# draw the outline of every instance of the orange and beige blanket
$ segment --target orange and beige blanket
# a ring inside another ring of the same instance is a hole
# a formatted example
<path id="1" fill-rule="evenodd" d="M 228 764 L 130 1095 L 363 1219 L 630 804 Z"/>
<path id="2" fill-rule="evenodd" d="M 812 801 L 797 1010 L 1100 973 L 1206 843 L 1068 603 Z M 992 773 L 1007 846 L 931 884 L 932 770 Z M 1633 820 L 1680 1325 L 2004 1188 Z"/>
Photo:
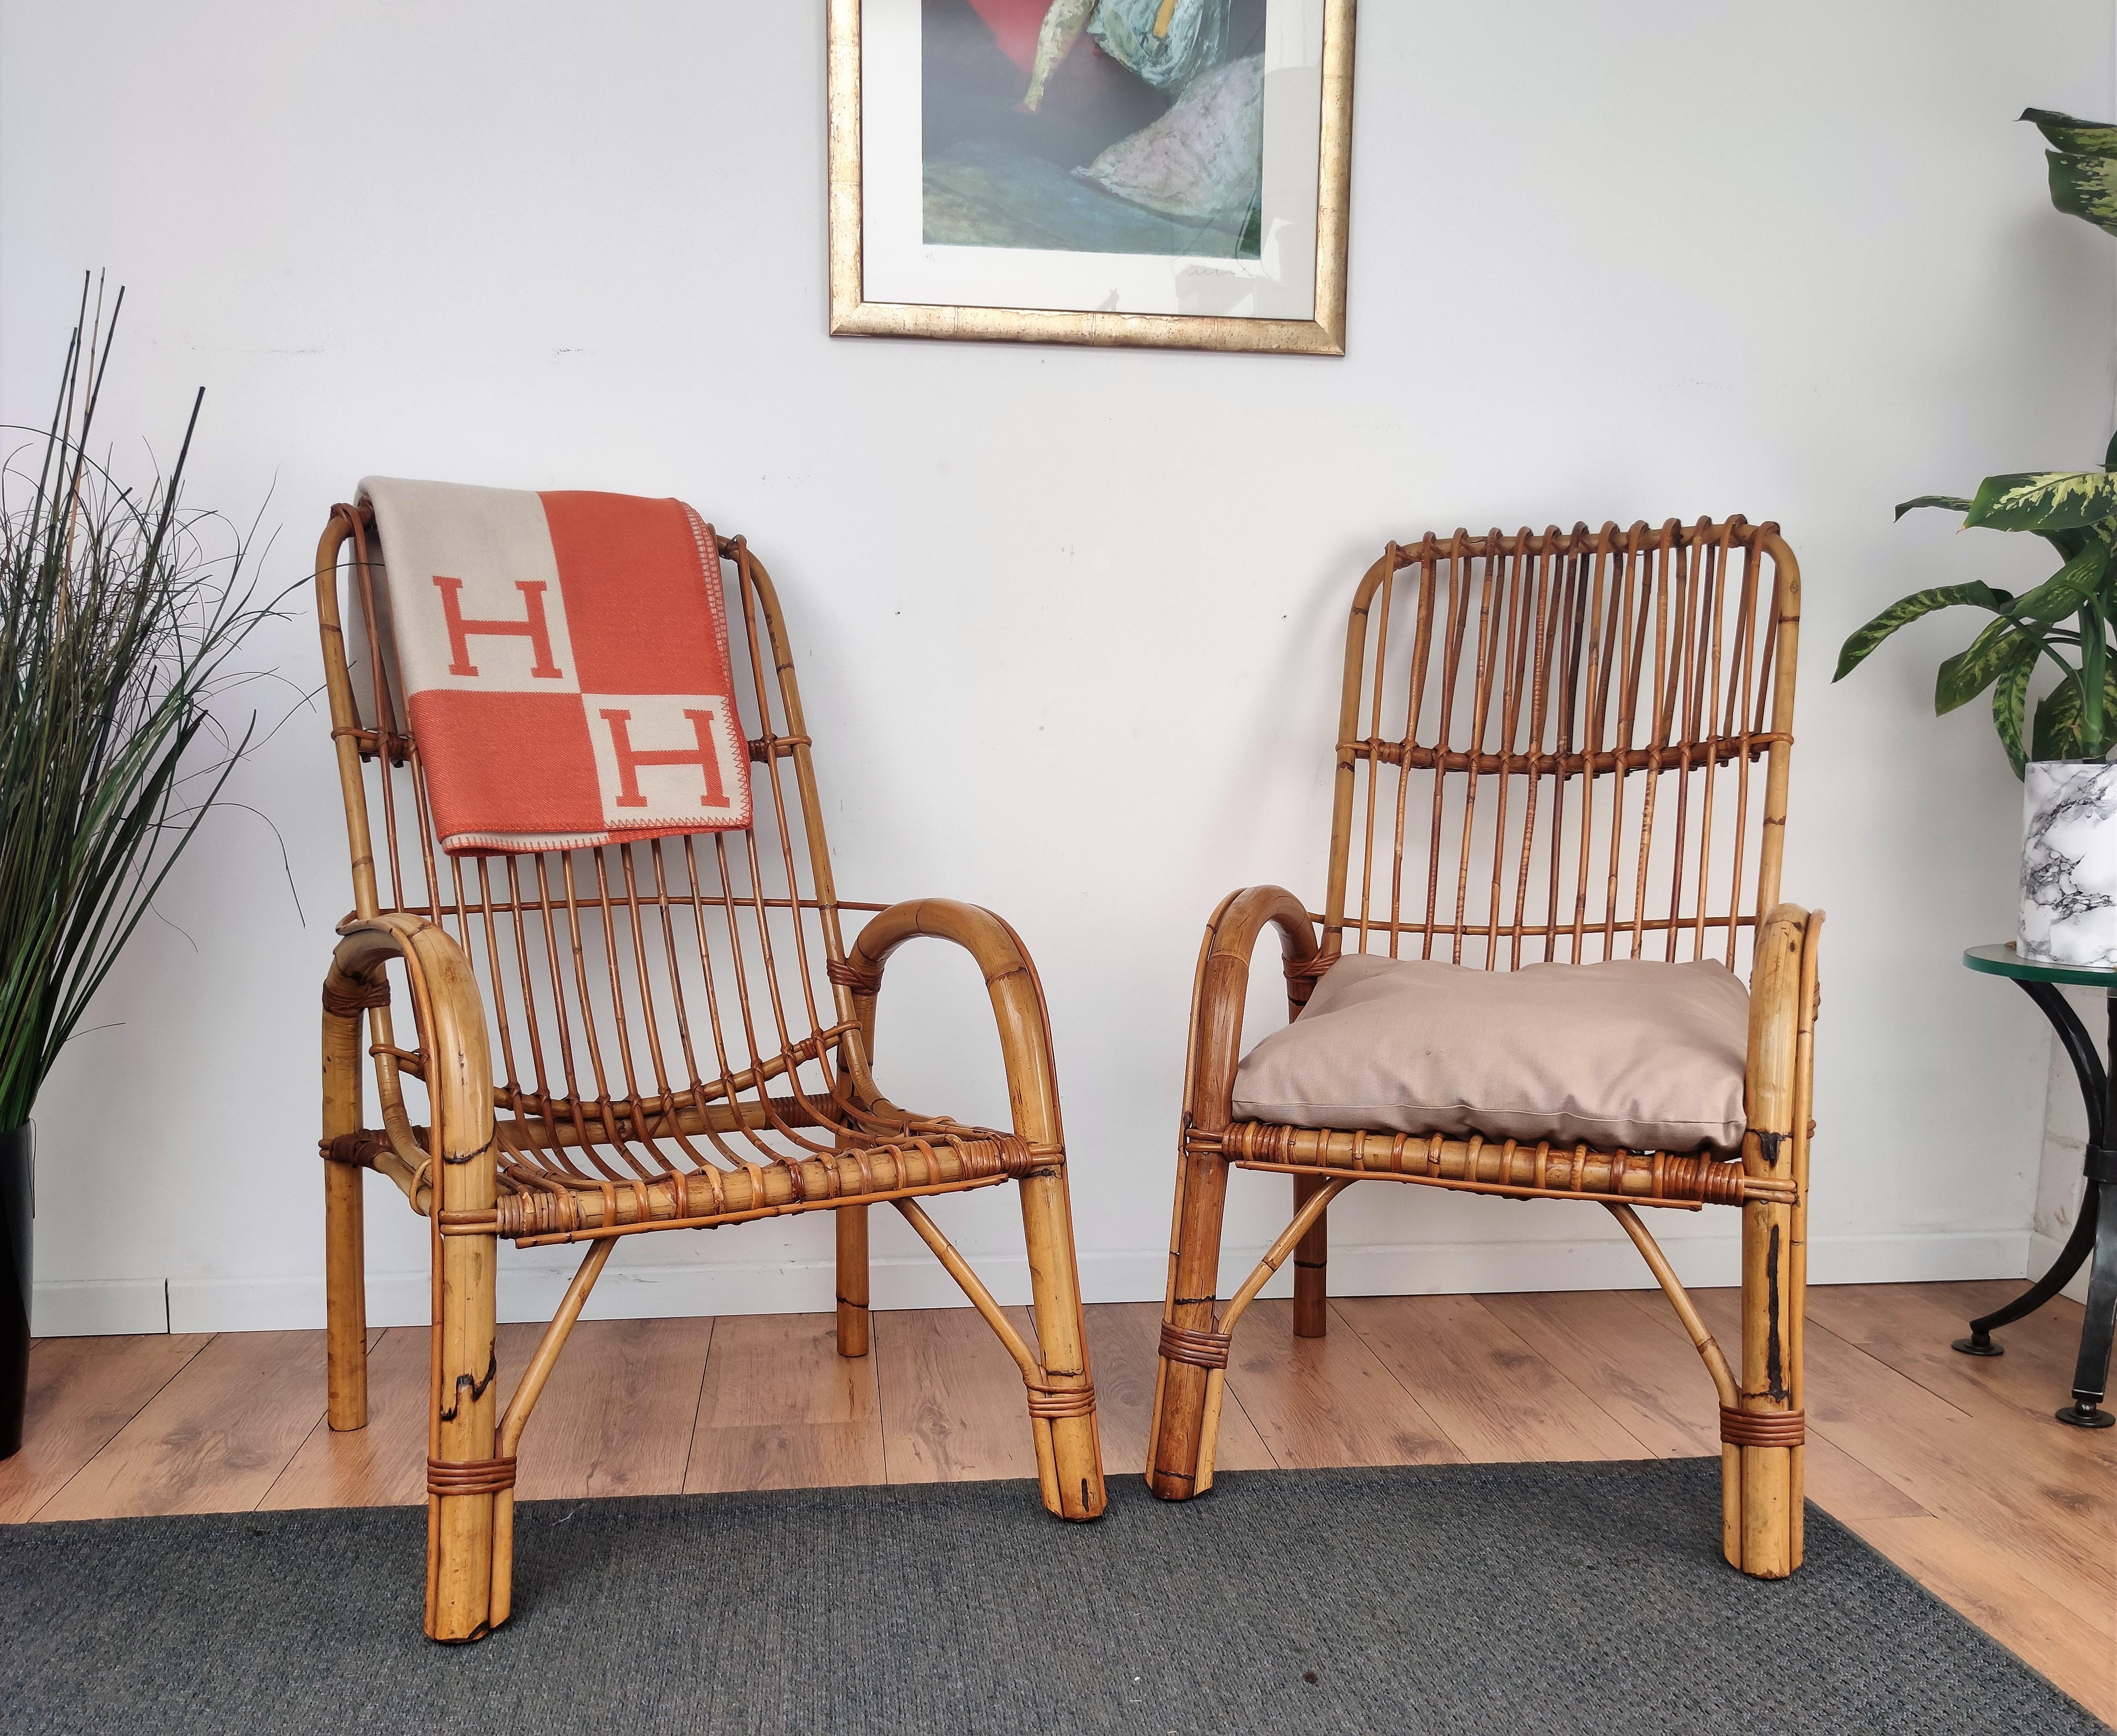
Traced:
<path id="1" fill-rule="evenodd" d="M 519 491 L 376 477 L 361 484 L 374 510 L 387 575 L 383 587 L 407 711 L 443 848 L 453 853 L 532 852 L 749 825 L 751 811 L 748 753 L 735 703 L 721 570 L 713 531 L 683 501 L 595 492 Z"/>

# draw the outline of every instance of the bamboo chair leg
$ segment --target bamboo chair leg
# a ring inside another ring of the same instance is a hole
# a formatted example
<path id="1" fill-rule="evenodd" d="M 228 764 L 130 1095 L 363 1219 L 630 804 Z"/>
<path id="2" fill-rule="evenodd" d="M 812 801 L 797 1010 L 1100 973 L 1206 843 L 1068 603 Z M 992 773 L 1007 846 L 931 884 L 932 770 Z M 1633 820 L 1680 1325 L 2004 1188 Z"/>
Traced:
<path id="1" fill-rule="evenodd" d="M 324 1166 L 326 1274 L 328 1424 L 334 1432 L 363 1429 L 367 1422 L 367 1331 L 364 1262 L 364 1171 L 353 1166 L 327 1161 Z"/>
<path id="2" fill-rule="evenodd" d="M 477 1235 L 435 1235 L 437 1304 L 432 1335 L 430 1457 L 451 1470 L 472 1468 L 494 1459 L 498 1420 L 495 1281 L 496 1237 Z M 511 1566 L 512 1499 L 502 1503 L 499 1490 L 433 1494 L 434 1471 L 430 1468 L 426 1633 L 436 1641 L 459 1641 L 481 1638 L 507 1615 L 510 1588 L 497 1582 L 496 1557 Z M 511 1535 L 504 1541 L 496 1535 L 503 1516 Z"/>
<path id="3" fill-rule="evenodd" d="M 334 1431 L 358 1430 L 367 1421 L 363 1170 L 355 1166 L 326 1160 L 324 1168 L 326 1274 L 328 1424 Z M 359 1014 L 347 1017 L 325 1011 L 322 1032 L 322 1131 L 325 1142 L 359 1130 L 362 1109 Z"/>
<path id="4" fill-rule="evenodd" d="M 1804 1202 L 1792 1214 L 1792 1240 L 1788 1288 L 1791 1318 L 1787 1358 L 1792 1408 L 1805 1414 L 1806 1217 L 1806 1178 L 1803 1180 Z M 1788 1541 L 1787 1549 L 1788 1572 L 1800 1567 L 1805 1554 L 1805 1443 L 1789 1447 Z"/>
<path id="5" fill-rule="evenodd" d="M 1220 1366 L 1215 1367 L 1211 1344 L 1228 1166 L 1216 1153 L 1188 1153 L 1183 1160 L 1153 1420 L 1151 1433 L 1147 1481 L 1153 1493 L 1165 1499 L 1182 1500 L 1198 1493 L 1201 1457 L 1210 1463 L 1206 1412 L 1212 1375 L 1225 1365 L 1225 1343 L 1219 1346 Z M 1171 1328 L 1206 1341 L 1185 1341 L 1186 1357 L 1170 1356 Z"/>
<path id="6" fill-rule="evenodd" d="M 856 1358 L 867 1355 L 869 1347 L 869 1207 L 864 1204 L 841 1207 L 835 1212 L 837 1339 L 837 1353 L 842 1357 Z"/>
<path id="7" fill-rule="evenodd" d="M 1796 1341 L 1791 1327 L 1794 1310 L 1801 1304 L 1792 1270 L 1790 1211 L 1782 1204 L 1757 1203 L 1744 1207 L 1741 1413 L 1762 1418 L 1792 1410 Z M 1799 1562 L 1802 1512 L 1794 1483 L 1795 1446 L 1744 1443 L 1723 1448 L 1723 1471 L 1735 1477 L 1741 1513 L 1737 1549 L 1728 1551 L 1729 1561 L 1755 1577 L 1777 1578 L 1789 1576 Z"/>
<path id="8" fill-rule="evenodd" d="M 1025 1176 L 1019 1189 L 1031 1280 L 1033 1310 L 1046 1399 L 1031 1401 L 1031 1415 L 1045 1503 L 1049 1511 L 1070 1520 L 1092 1519 L 1104 1512 L 1106 1499 L 1067 1183 L 1063 1172 Z M 1040 1406 L 1064 1411 L 1069 1404 L 1055 1395 L 1082 1393 L 1086 1408 L 1074 1415 L 1039 1415 Z"/>
<path id="9" fill-rule="evenodd" d="M 1723 1554 L 1752 1577 L 1779 1578 L 1791 1575 L 1801 1559 L 1803 1520 L 1801 1442 L 1803 1430 L 1801 1355 L 1806 1205 L 1757 1200 L 1743 1206 L 1741 1364 L 1736 1407 L 1723 1410 Z M 1760 926 L 1753 971 L 1744 1166 L 1750 1175 L 1778 1177 L 1805 1187 L 1815 958 L 1820 919 L 1782 904 Z"/>
<path id="10" fill-rule="evenodd" d="M 1294 1332 L 1298 1337 L 1318 1338 L 1326 1336 L 1327 1327 L 1327 1215 L 1318 1214 L 1312 1227 L 1300 1240 L 1294 1254 Z M 1294 1178 L 1294 1206 L 1297 1215 L 1314 1194 L 1326 1184 L 1323 1177 L 1298 1175 Z"/>

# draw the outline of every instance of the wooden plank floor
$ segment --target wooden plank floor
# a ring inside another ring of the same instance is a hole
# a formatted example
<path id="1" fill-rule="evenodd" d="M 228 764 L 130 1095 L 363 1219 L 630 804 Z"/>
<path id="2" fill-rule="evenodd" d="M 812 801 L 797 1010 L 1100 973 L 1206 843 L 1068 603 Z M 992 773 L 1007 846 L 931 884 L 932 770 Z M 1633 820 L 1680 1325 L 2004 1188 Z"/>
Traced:
<path id="1" fill-rule="evenodd" d="M 1810 1495 L 1913 1577 L 2107 1720 L 2117 1722 L 2117 1433 L 2069 1430 L 2050 1418 L 2067 1397 L 2082 1310 L 2063 1300 L 2002 1333 L 2005 1358 L 1974 1361 L 1947 1349 L 1967 1318 L 2016 1292 L 2018 1283 L 1826 1287 L 1810 1295 Z M 964 1480 L 1034 1475 L 1018 1371 L 973 1312 L 965 1309 L 876 1314 L 873 1354 L 856 1363 L 837 1358 L 828 1315 L 584 1323 L 546 1391 L 520 1451 L 524 1498 Z M 1289 1303 L 1259 1303 L 1237 1337 L 1218 1461 L 1222 1469 L 1698 1455 L 1718 1452 L 1715 1400 L 1690 1345 L 1658 1292 L 1344 1299 L 1322 1341 L 1292 1340 Z M 335 1435 L 323 1423 L 322 1335 L 305 1332 L 42 1341 L 34 1348 L 30 1433 L 23 1452 L 0 1465 L 0 1522 L 421 1500 L 427 1334 L 394 1328 L 371 1335 L 370 1427 Z M 1088 1310 L 1108 1471 L 1134 1475 L 1144 1466 L 1159 1307 L 1117 1304 Z M 1734 1292 L 1702 1291 L 1700 1310 L 1726 1343 L 1736 1337 Z M 502 1391 L 534 1343 L 536 1327 L 501 1328 Z"/>

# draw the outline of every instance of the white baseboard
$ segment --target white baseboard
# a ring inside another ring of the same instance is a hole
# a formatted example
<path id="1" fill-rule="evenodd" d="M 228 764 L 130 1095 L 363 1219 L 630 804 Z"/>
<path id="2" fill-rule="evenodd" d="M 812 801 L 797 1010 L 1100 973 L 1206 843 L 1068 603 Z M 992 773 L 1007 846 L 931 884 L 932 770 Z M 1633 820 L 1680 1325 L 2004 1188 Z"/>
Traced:
<path id="1" fill-rule="evenodd" d="M 1340 1295 L 1566 1290 L 1645 1287 L 1652 1281 L 1628 1240 L 1338 1245 L 1331 1251 L 1330 1290 Z M 53 1283 L 36 1287 L 36 1328 L 40 1335 L 320 1327 L 324 1323 L 324 1288 L 320 1277 Z M 612 1265 L 602 1277 L 585 1313 L 592 1319 L 825 1311 L 833 1304 L 833 1272 L 828 1260 L 760 1264 Z M 1917 1281 L 2019 1277 L 2032 1263 L 2031 1233 L 2024 1230 L 1823 1238 L 1810 1243 L 1810 1278 L 1815 1284 Z M 1168 1258 L 1158 1249 L 1084 1254 L 1079 1263 L 1088 1302 L 1160 1300 Z M 921 1254 L 873 1262 L 872 1304 L 879 1309 L 966 1305 L 962 1295 L 937 1263 Z M 556 1307 L 571 1268 L 514 1261 L 502 1253 L 498 1314 L 503 1322 L 547 1319 Z M 1663 1244 L 1685 1283 L 1708 1287 L 1738 1282 L 1738 1236 L 1676 1237 Z M 368 1318 L 374 1326 L 425 1324 L 429 1315 L 429 1278 L 422 1272 L 369 1274 Z M 1027 1262 L 1018 1254 L 973 1260 L 984 1280 L 1003 1304 L 1029 1300 Z M 1263 1251 L 1231 1249 L 1222 1262 L 1221 1294 L 1229 1294 Z M 1290 1266 L 1266 1286 L 1266 1296 L 1290 1293 Z M 2037 1270 L 2057 1247 L 2038 1237 Z"/>
<path id="2" fill-rule="evenodd" d="M 2060 1240 L 2033 1231 L 2030 1235 L 2027 1275 L 2031 1277 L 2041 1277 L 2057 1258 L 2064 1244 Z M 2091 1263 L 2084 1263 L 2061 1293 L 2064 1296 L 2083 1304 L 2086 1301 Z"/>
<path id="3" fill-rule="evenodd" d="M 32 1301 L 32 1332 L 38 1337 L 52 1337 L 163 1333 L 169 1331 L 168 1286 L 164 1280 L 78 1281 L 35 1284 Z"/>

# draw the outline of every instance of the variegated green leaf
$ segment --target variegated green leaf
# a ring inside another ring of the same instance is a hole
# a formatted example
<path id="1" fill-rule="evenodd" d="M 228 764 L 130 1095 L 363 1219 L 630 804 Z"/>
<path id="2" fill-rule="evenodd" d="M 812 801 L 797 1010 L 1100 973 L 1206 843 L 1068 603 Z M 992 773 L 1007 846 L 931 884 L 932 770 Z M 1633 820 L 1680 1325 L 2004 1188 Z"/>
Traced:
<path id="1" fill-rule="evenodd" d="M 2077 686 L 2069 679 L 2045 695 L 2036 706 L 2033 723 L 2032 756 L 2039 760 L 2078 758 L 2079 754 L 2080 699 Z"/>
<path id="2" fill-rule="evenodd" d="M 1912 593 L 1890 605 L 1846 639 L 1833 679 L 1841 680 L 1893 633 L 1913 621 L 1944 608 L 1960 605 L 1976 605 L 1997 611 L 2001 604 L 1990 588 L 1981 582 L 1974 582 L 1935 588 Z"/>
<path id="3" fill-rule="evenodd" d="M 2101 472 L 2021 473 L 1987 478 L 1981 484 L 1965 519 L 1966 525 L 2041 533 L 2081 527 L 2117 516 L 2117 473 Z"/>
<path id="4" fill-rule="evenodd" d="M 2045 695 L 2036 708 L 2032 733 L 2032 756 L 2038 760 L 2087 757 L 2087 746 L 2082 739 L 2081 693 L 2077 681 L 2068 678 Z M 2105 671 L 2104 708 L 2105 718 L 2117 714 L 2117 670 Z"/>
<path id="5" fill-rule="evenodd" d="M 2093 156 L 2117 155 L 2117 126 L 2083 121 L 2062 113 L 2032 108 L 2026 109 L 2018 118 L 2035 124 L 2051 146 L 2062 152 Z"/>
<path id="6" fill-rule="evenodd" d="M 2063 559 L 2070 561 L 2093 542 L 2117 550 L 2117 519 L 2110 519 L 2075 529 L 2055 531 L 2046 530 L 2036 533 L 2059 552 Z"/>
<path id="7" fill-rule="evenodd" d="M 2111 441 L 2105 451 L 2105 470 L 2117 470 L 2117 433 L 2114 433 Z"/>
<path id="8" fill-rule="evenodd" d="M 1923 508 L 1939 508 L 1966 513 L 1969 511 L 1972 503 L 1968 500 L 1957 497 L 1933 495 L 1917 497 L 1898 504 L 1895 509 L 1895 518 L 1900 520 L 1904 515 L 1912 510 Z"/>
<path id="9" fill-rule="evenodd" d="M 2036 663 L 2035 647 L 2025 641 L 2000 672 L 1993 690 L 1993 713 L 1995 727 L 2016 777 L 2022 777 L 2026 756 L 2022 740 L 2025 703 L 2029 681 Z"/>
<path id="10" fill-rule="evenodd" d="M 2033 653 L 2035 642 L 2010 622 L 2002 618 L 1991 623 L 1981 631 L 1966 650 L 1943 662 L 1937 674 L 1935 704 L 1936 714 L 1945 714 L 1982 694 L 2009 663 L 2020 656 L 2024 648 Z"/>
<path id="11" fill-rule="evenodd" d="M 2092 605 L 2082 612 L 2081 677 L 2090 703 L 2083 704 L 2082 729 L 2082 746 L 2089 757 L 2101 757 L 2113 744 L 2113 722 L 2117 720 L 2117 711 L 2113 711 L 2110 692 L 2112 664 L 2108 641 L 2100 611 Z"/>
<path id="12" fill-rule="evenodd" d="M 2117 234 L 2117 159 L 2103 156 L 2078 156 L 2047 151 L 2050 193 L 2054 205 L 2061 212 L 2078 216 L 2112 234 Z"/>
<path id="13" fill-rule="evenodd" d="M 2103 589 L 2112 556 L 2109 546 L 2098 541 L 2087 547 L 2050 579 L 2015 602 L 2009 612 L 2013 616 L 2042 622 L 2053 622 L 2078 612 L 2083 603 Z"/>

